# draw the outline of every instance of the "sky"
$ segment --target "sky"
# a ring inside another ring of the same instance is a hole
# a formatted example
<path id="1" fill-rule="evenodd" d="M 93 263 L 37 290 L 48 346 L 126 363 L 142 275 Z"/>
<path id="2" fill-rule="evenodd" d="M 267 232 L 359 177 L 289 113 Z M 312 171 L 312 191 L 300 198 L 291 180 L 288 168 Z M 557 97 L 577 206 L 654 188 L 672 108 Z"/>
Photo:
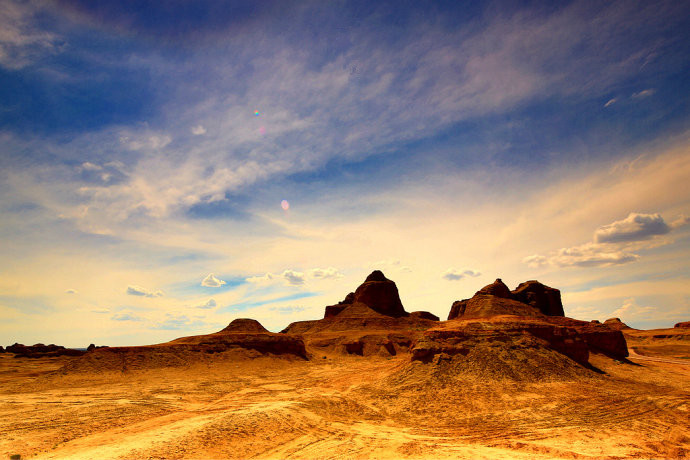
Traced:
<path id="1" fill-rule="evenodd" d="M 674 1 L 549 2 L 177 1 L 0 0 L 0 343 L 55 343 L 67 346 L 151 344 L 183 336 L 216 332 L 238 316 L 257 319 L 271 331 L 280 331 L 293 321 L 322 318 L 324 306 L 339 302 L 377 268 L 396 283 L 407 311 L 428 310 L 445 319 L 452 305 L 500 277 L 511 289 L 531 278 L 561 290 L 566 315 L 585 320 L 619 317 L 634 328 L 662 328 L 690 317 L 690 3 Z"/>

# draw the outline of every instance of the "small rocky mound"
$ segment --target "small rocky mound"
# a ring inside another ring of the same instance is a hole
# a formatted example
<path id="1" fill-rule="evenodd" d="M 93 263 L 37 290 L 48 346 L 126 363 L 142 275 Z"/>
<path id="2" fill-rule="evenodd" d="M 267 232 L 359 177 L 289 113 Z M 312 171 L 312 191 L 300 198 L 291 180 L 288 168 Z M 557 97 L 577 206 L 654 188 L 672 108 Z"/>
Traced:
<path id="1" fill-rule="evenodd" d="M 53 344 L 47 345 L 40 343 L 29 346 L 17 343 L 5 348 L 5 352 L 14 353 L 17 358 L 21 357 L 34 358 L 65 356 L 82 356 L 86 351 L 67 348 Z"/>
<path id="2" fill-rule="evenodd" d="M 690 321 L 686 321 L 688 322 L 680 322 L 674 325 L 674 328 L 690 328 Z"/>
<path id="3" fill-rule="evenodd" d="M 427 311 L 416 311 L 410 313 L 410 317 L 412 318 L 416 318 L 425 319 L 433 321 L 440 321 L 439 317 Z"/>
<path id="4" fill-rule="evenodd" d="M 610 328 L 618 331 L 626 329 L 632 329 L 624 323 L 618 318 L 611 318 L 606 320 L 603 324 L 609 327 Z"/>
<path id="5" fill-rule="evenodd" d="M 500 278 L 493 283 L 477 291 L 472 298 L 454 302 L 449 313 L 448 320 L 459 318 L 489 317 L 497 315 L 538 316 L 542 315 L 555 316 L 564 316 L 564 313 L 559 290 L 544 285 L 536 281 L 529 281 L 522 283 L 512 293 Z"/>
<path id="6" fill-rule="evenodd" d="M 259 322 L 253 319 L 239 318 L 232 321 L 227 327 L 220 331 L 222 333 L 268 333 L 269 331 L 262 326 Z"/>

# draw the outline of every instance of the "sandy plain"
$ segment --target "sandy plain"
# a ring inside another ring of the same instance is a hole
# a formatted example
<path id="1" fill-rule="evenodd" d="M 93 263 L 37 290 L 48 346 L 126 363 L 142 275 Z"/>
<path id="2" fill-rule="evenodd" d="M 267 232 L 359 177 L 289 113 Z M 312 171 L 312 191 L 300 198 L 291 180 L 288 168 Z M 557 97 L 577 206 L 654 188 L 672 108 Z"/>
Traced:
<path id="1" fill-rule="evenodd" d="M 635 354 L 628 363 L 593 354 L 590 361 L 601 373 L 589 371 L 573 380 L 521 381 L 455 375 L 421 362 L 411 363 L 406 353 L 393 357 L 315 356 L 309 361 L 279 358 L 237 359 L 231 356 L 185 366 L 112 372 L 65 373 L 58 370 L 71 358 L 15 358 L 10 354 L 0 354 L 0 456 L 45 459 L 362 458 L 572 458 L 595 459 L 634 458 L 690 458 L 690 348 L 685 340 L 626 335 Z M 646 360 L 645 355 L 665 360 Z"/>

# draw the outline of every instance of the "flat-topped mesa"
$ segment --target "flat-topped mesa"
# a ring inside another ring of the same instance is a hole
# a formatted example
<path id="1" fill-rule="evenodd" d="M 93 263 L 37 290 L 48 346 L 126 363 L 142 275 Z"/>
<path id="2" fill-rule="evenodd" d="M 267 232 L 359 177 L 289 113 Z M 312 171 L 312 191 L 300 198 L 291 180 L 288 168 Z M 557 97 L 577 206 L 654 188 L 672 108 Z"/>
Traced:
<path id="1" fill-rule="evenodd" d="M 531 280 L 522 283 L 514 290 L 510 293 L 513 299 L 529 305 L 537 309 L 547 316 L 565 316 L 561 299 L 561 295 L 559 290 L 545 285 L 535 280 Z"/>
<path id="2" fill-rule="evenodd" d="M 680 322 L 675 324 L 674 327 L 675 328 L 690 328 L 690 321 L 685 321 L 687 322 Z"/>
<path id="3" fill-rule="evenodd" d="M 259 322 L 253 319 L 245 318 L 239 318 L 234 320 L 226 327 L 219 332 L 224 333 L 268 333 L 269 331 L 262 326 Z"/>
<path id="4" fill-rule="evenodd" d="M 454 302 L 449 313 L 448 320 L 463 317 L 489 317 L 497 315 L 535 316 L 545 315 L 550 316 L 564 316 L 559 290 L 544 285 L 535 280 L 521 283 L 516 290 L 512 291 L 499 278 L 493 283 L 488 285 L 476 292 L 472 298 Z"/>

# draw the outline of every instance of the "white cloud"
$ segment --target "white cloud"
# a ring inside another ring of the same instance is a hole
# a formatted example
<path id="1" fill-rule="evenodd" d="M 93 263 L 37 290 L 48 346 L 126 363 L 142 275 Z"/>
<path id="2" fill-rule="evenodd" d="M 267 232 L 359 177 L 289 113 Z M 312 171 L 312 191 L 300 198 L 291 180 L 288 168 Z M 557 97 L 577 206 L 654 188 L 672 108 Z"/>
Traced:
<path id="1" fill-rule="evenodd" d="M 526 257 L 522 259 L 522 262 L 526 264 L 530 268 L 540 268 L 545 266 L 549 264 L 549 260 L 547 257 L 540 255 L 532 255 Z"/>
<path id="2" fill-rule="evenodd" d="M 206 129 L 203 125 L 196 125 L 191 128 L 191 131 L 193 135 L 202 135 L 206 134 L 207 130 Z"/>
<path id="3" fill-rule="evenodd" d="M 460 280 L 466 277 L 476 277 L 482 275 L 479 271 L 468 269 L 448 268 L 441 276 L 442 278 L 447 280 L 452 281 Z"/>
<path id="4" fill-rule="evenodd" d="M 612 105 L 617 102 L 617 98 L 612 98 L 605 103 L 604 107 L 608 107 Z"/>
<path id="5" fill-rule="evenodd" d="M 111 320 L 118 321 L 130 321 L 139 322 L 145 320 L 145 318 L 138 316 L 132 312 L 128 310 L 124 310 L 116 314 L 111 317 Z"/>
<path id="6" fill-rule="evenodd" d="M 680 228 L 690 223 L 690 217 L 686 217 L 683 215 L 681 215 L 669 225 L 671 229 L 675 229 Z"/>
<path id="7" fill-rule="evenodd" d="M 255 276 L 246 278 L 246 281 L 250 283 L 261 284 L 268 284 L 273 282 L 276 278 L 272 273 L 266 273 L 266 274 L 259 276 Z"/>
<path id="8" fill-rule="evenodd" d="M 134 285 L 127 286 L 126 292 L 128 295 L 148 297 L 148 298 L 161 297 L 165 294 L 160 290 L 152 291 L 142 287 Z"/>
<path id="9" fill-rule="evenodd" d="M 295 286 L 304 284 L 305 280 L 305 275 L 303 272 L 299 272 L 288 269 L 283 272 L 281 276 L 285 280 L 287 284 Z"/>
<path id="10" fill-rule="evenodd" d="M 53 33 L 42 30 L 34 25 L 34 16 L 39 12 L 40 2 L 3 1 L 1 5 L 0 12 L 0 65 L 10 69 L 17 70 L 26 66 L 46 55 L 59 52 L 60 48 L 59 43 L 61 38 Z"/>
<path id="11" fill-rule="evenodd" d="M 657 308 L 649 306 L 639 306 L 636 302 L 636 298 L 629 298 L 624 300 L 623 305 L 611 313 L 612 317 L 618 317 L 624 322 L 631 320 L 648 319 L 653 319 L 658 313 Z"/>
<path id="12" fill-rule="evenodd" d="M 329 267 L 325 269 L 316 268 L 309 270 L 308 273 L 309 277 L 313 279 L 335 279 L 342 278 L 343 274 L 337 269 L 333 267 Z"/>
<path id="13" fill-rule="evenodd" d="M 220 287 L 226 283 L 225 281 L 215 277 L 213 273 L 211 273 L 205 277 L 201 282 L 201 286 L 210 287 Z"/>
<path id="14" fill-rule="evenodd" d="M 270 311 L 274 311 L 280 314 L 284 315 L 297 313 L 302 312 L 306 310 L 306 308 L 302 306 L 285 306 L 281 307 L 270 307 L 269 309 Z"/>
<path id="15" fill-rule="evenodd" d="M 646 240 L 657 235 L 663 235 L 669 233 L 671 229 L 664 221 L 660 214 L 648 214 L 630 213 L 627 218 L 601 227 L 597 229 L 594 235 L 594 243 L 617 243 Z"/>
<path id="16" fill-rule="evenodd" d="M 217 305 L 215 300 L 214 299 L 210 299 L 205 303 L 201 305 L 198 305 L 196 308 L 204 309 L 208 309 L 215 308 Z"/>
<path id="17" fill-rule="evenodd" d="M 78 292 L 77 290 L 73 289 L 67 289 L 65 292 L 68 294 L 77 294 Z"/>
<path id="18" fill-rule="evenodd" d="M 686 225 L 690 220 L 682 216 L 669 227 L 659 213 L 652 214 L 630 213 L 626 218 L 600 227 L 594 232 L 593 241 L 576 246 L 561 249 L 545 256 L 537 254 L 525 257 L 521 260 L 531 268 L 539 268 L 549 265 L 560 267 L 602 267 L 627 264 L 639 260 L 639 255 L 630 252 L 642 249 L 649 249 L 668 244 L 672 242 L 659 237 L 668 233 L 673 229 Z"/>
<path id="19" fill-rule="evenodd" d="M 332 279 L 339 279 L 344 276 L 336 267 L 329 267 L 324 269 L 320 268 L 315 268 L 302 272 L 290 269 L 286 269 L 281 274 L 276 274 L 268 272 L 263 275 L 250 277 L 246 278 L 246 282 L 258 284 L 271 284 L 281 281 L 290 286 L 297 286 L 304 285 L 308 280 L 312 280 L 316 281 Z"/>
<path id="20" fill-rule="evenodd" d="M 569 267 L 573 266 L 586 267 L 601 267 L 624 264 L 636 261 L 640 257 L 635 254 L 629 253 L 622 251 L 611 250 L 607 245 L 602 245 L 591 243 L 586 243 L 582 245 L 569 248 L 562 248 L 554 255 L 549 258 L 549 262 L 560 267 Z"/>
<path id="21" fill-rule="evenodd" d="M 655 94 L 657 89 L 651 88 L 650 89 L 646 89 L 635 93 L 633 93 L 631 97 L 636 99 L 649 97 Z"/>

